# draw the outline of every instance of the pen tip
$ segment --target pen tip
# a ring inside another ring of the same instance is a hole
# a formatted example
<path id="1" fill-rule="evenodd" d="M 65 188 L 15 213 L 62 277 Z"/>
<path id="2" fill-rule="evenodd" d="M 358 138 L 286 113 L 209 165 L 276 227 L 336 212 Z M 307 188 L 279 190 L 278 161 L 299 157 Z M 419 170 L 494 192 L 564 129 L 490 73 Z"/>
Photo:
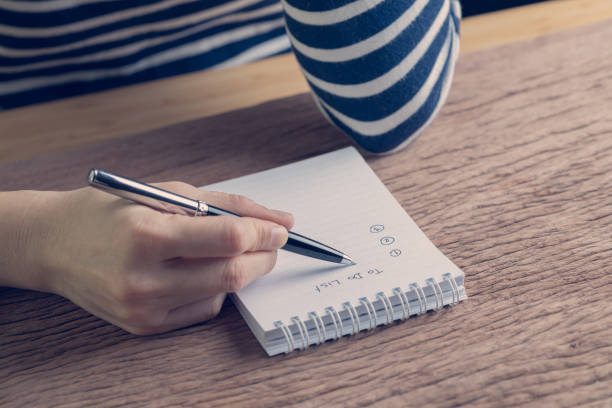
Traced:
<path id="1" fill-rule="evenodd" d="M 341 264 L 350 265 L 356 265 L 356 261 L 355 263 L 349 256 L 345 255 L 343 255 L 343 259 L 341 260 Z"/>

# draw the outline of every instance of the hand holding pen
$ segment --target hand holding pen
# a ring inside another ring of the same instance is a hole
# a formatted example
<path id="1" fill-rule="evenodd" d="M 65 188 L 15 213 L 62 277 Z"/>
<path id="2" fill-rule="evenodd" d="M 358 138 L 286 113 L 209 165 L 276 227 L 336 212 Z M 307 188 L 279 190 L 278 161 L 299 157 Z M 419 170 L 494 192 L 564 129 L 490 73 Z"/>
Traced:
<path id="1" fill-rule="evenodd" d="M 55 293 L 65 297 L 97 316 L 136 334 L 147 334 L 167 331 L 207 320 L 217 315 L 227 292 L 237 291 L 255 279 L 269 272 L 275 264 L 278 249 L 285 245 L 288 238 L 287 230 L 293 227 L 293 217 L 288 213 L 268 209 L 244 197 L 203 191 L 182 182 L 155 184 L 161 188 L 194 199 L 212 203 L 245 217 L 196 217 L 166 213 L 122 199 L 90 187 L 64 192 L 17 192 L 3 202 L 3 210 L 21 203 L 23 215 L 20 220 L 4 219 L 7 233 L 19 238 L 3 253 L 5 265 L 18 273 L 4 277 L 0 284 Z"/>

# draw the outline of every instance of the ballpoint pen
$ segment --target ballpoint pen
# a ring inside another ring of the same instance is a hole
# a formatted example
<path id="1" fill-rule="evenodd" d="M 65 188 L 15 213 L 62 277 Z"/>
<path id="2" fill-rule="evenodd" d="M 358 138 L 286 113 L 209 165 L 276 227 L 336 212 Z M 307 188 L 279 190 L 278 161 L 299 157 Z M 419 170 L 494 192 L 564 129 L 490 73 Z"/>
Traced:
<path id="1" fill-rule="evenodd" d="M 143 183 L 99 169 L 90 169 L 88 176 L 89 185 L 120 197 L 164 211 L 174 213 L 195 216 L 211 215 L 216 216 L 224 215 L 237 216 L 241 215 L 217 207 L 199 200 L 189 198 Z M 336 249 L 289 230 L 287 242 L 282 249 L 313 258 L 346 265 L 354 265 L 355 263 L 349 256 Z"/>

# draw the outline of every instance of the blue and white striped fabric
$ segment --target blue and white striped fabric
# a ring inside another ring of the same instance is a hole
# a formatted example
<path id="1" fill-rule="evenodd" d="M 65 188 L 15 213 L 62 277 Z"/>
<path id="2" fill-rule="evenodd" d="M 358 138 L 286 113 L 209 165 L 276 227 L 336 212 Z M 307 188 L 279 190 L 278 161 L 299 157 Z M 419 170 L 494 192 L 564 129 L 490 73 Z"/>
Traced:
<path id="1" fill-rule="evenodd" d="M 218 66 L 232 66 L 288 51 L 290 46 L 285 33 L 282 9 L 279 0 L 30 0 L 0 0 L 0 108 L 6 109 L 135 83 Z"/>
<path id="2" fill-rule="evenodd" d="M 462 14 L 458 0 L 283 0 L 288 33 L 293 49 L 313 92 L 315 100 L 329 120 L 352 137 L 359 145 L 372 152 L 390 152 L 403 148 L 417 137 L 439 110 L 448 93 L 459 49 L 459 21 Z"/>
<path id="3" fill-rule="evenodd" d="M 407 145 L 427 126 L 447 97 L 458 52 L 460 8 L 459 0 L 106 0 L 0 0 L 0 109 L 6 109 L 135 83 L 203 69 L 236 65 L 288 51 L 292 47 L 312 90 L 316 103 L 327 118 L 367 150 L 380 153 L 394 151 Z"/>

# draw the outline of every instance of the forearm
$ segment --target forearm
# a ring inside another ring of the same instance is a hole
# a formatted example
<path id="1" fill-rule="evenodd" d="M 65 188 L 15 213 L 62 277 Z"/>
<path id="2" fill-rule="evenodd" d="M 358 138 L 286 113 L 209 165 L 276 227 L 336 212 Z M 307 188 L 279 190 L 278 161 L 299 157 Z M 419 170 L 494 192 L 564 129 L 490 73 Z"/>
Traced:
<path id="1" fill-rule="evenodd" d="M 50 214 L 49 209 L 55 206 L 61 193 L 33 191 L 15 191 L 11 192 L 0 192 L 0 286 L 7 286 L 44 291 L 50 291 L 47 275 L 49 271 L 41 265 L 40 259 L 45 251 L 44 243 L 50 233 L 48 227 L 49 221 L 45 219 L 45 214 Z"/>

